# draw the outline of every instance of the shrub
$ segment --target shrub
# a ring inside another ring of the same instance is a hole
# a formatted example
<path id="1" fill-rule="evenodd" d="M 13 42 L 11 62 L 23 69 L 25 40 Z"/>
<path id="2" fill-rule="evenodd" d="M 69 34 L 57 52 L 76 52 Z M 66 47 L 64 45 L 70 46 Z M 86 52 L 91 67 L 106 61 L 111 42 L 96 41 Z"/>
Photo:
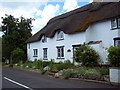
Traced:
<path id="1" fill-rule="evenodd" d="M 112 66 L 119 67 L 120 65 L 120 47 L 115 46 L 111 46 L 110 48 L 109 46 L 108 53 L 109 53 L 108 56 L 108 60 Z"/>
<path id="2" fill-rule="evenodd" d="M 25 54 L 23 50 L 19 48 L 17 48 L 13 50 L 12 53 L 13 63 L 20 62 L 18 61 L 23 61 L 25 58 Z"/>
<path id="3" fill-rule="evenodd" d="M 87 66 L 94 66 L 98 65 L 99 56 L 98 53 L 87 45 L 81 45 L 78 49 L 77 47 L 74 53 L 74 58 L 76 62 L 82 63 L 82 65 Z"/>
<path id="4" fill-rule="evenodd" d="M 95 69 L 99 71 L 101 75 L 108 75 L 109 73 L 109 69 L 105 67 L 100 67 L 102 68 L 97 68 Z"/>
<path id="5" fill-rule="evenodd" d="M 73 76 L 74 72 L 73 69 L 66 69 L 68 70 L 64 71 L 63 75 L 64 79 L 67 79 Z"/>
<path id="6" fill-rule="evenodd" d="M 43 61 L 42 62 L 42 66 L 45 67 L 49 65 L 50 63 L 51 62 Z"/>
<path id="7" fill-rule="evenodd" d="M 51 60 L 48 66 L 50 67 L 50 69 L 51 71 L 53 67 L 55 63 L 54 64 L 54 59 L 51 59 Z"/>
<path id="8" fill-rule="evenodd" d="M 89 69 L 85 71 L 84 78 L 87 79 L 94 79 L 92 80 L 100 79 L 101 75 L 100 74 L 97 70 L 93 69 Z"/>
<path id="9" fill-rule="evenodd" d="M 69 60 L 66 60 L 63 64 L 63 62 L 58 63 L 52 66 L 54 67 L 59 71 L 64 69 L 73 68 L 74 67 L 74 63 L 73 65 Z"/>
<path id="10" fill-rule="evenodd" d="M 42 68 L 42 61 L 40 60 L 35 60 L 33 63 L 33 68 L 39 69 Z"/>

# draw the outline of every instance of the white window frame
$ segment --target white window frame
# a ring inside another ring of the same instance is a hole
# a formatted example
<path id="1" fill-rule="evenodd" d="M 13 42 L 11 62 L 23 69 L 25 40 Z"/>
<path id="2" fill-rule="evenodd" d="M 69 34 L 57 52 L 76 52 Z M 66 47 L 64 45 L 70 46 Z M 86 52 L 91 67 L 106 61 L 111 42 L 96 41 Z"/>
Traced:
<path id="1" fill-rule="evenodd" d="M 46 61 L 47 57 L 47 49 L 49 48 L 43 48 L 43 59 L 45 59 Z"/>
<path id="2" fill-rule="evenodd" d="M 59 46 L 61 47 L 57 47 L 57 58 L 64 59 L 64 46 Z"/>
<path id="3" fill-rule="evenodd" d="M 58 31 L 57 34 L 57 40 L 63 40 L 64 39 L 64 35 L 63 31 Z"/>
<path id="4" fill-rule="evenodd" d="M 117 27 L 117 19 L 112 19 L 111 22 L 111 27 L 112 29 L 116 29 Z"/>
<path id="5" fill-rule="evenodd" d="M 38 57 L 38 49 L 33 49 L 33 57 Z"/>

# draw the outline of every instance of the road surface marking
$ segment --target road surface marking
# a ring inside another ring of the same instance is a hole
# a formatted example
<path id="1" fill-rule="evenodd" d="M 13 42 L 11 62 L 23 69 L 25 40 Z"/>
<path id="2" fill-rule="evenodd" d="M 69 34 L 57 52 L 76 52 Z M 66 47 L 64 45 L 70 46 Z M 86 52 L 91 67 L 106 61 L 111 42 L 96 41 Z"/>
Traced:
<path id="1" fill-rule="evenodd" d="M 19 83 L 6 77 L 3 78 L 9 81 L 22 87 L 26 88 L 30 90 L 35 90 L 25 85 Z"/>

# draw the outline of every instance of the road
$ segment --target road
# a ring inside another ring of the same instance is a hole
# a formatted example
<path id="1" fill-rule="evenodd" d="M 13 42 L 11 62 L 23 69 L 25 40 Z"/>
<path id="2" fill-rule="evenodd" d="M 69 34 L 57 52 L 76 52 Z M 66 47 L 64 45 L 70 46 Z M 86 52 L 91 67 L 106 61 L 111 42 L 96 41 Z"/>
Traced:
<path id="1" fill-rule="evenodd" d="M 91 82 L 87 82 L 78 80 L 67 80 L 56 78 L 50 77 L 43 75 L 41 75 L 37 73 L 29 72 L 21 70 L 20 70 L 13 68 L 3 67 L 2 84 L 3 82 L 2 87 L 5 88 L 24 88 L 24 89 L 26 88 L 30 90 L 35 90 L 37 88 L 119 88 L 117 87 L 106 84 L 103 84 Z"/>

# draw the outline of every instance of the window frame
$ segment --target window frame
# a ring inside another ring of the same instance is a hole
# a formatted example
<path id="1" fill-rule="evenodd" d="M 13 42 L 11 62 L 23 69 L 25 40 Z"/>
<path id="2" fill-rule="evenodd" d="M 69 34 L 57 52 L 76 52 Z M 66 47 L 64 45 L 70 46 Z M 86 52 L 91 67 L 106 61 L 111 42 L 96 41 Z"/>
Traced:
<path id="1" fill-rule="evenodd" d="M 120 18 L 115 18 L 111 20 L 111 27 L 112 30 L 117 29 L 119 29 L 120 27 Z M 113 24 L 112 25 L 113 22 L 112 21 L 115 20 L 115 27 L 112 26 Z"/>
<path id="2" fill-rule="evenodd" d="M 38 57 L 38 49 L 33 49 L 33 57 Z"/>
<path id="3" fill-rule="evenodd" d="M 43 48 L 43 60 L 48 60 L 48 48 Z"/>
<path id="4" fill-rule="evenodd" d="M 57 41 L 62 40 L 64 40 L 64 35 L 63 31 L 58 31 L 57 34 Z M 61 36 L 62 36 L 62 37 L 61 38 Z"/>
<path id="5" fill-rule="evenodd" d="M 117 24 L 119 25 L 117 25 L 119 29 L 120 27 L 120 18 L 117 19 Z"/>
<path id="6" fill-rule="evenodd" d="M 46 43 L 47 42 L 47 38 L 44 34 L 42 38 L 42 43 Z"/>
<path id="7" fill-rule="evenodd" d="M 113 29 L 117 29 L 117 19 L 113 19 L 111 21 L 111 27 L 112 31 Z M 113 25 L 113 24 L 115 24 L 114 28 Z M 114 20 L 115 22 L 112 21 Z"/>
<path id="8" fill-rule="evenodd" d="M 64 50 L 64 46 L 59 46 L 55 47 L 57 48 L 57 59 L 64 59 L 64 55 L 65 57 L 64 53 L 65 55 Z"/>
<path id="9" fill-rule="evenodd" d="M 114 46 L 116 46 L 120 47 L 120 37 L 116 37 L 118 38 L 114 38 Z"/>
<path id="10" fill-rule="evenodd" d="M 28 49 L 30 49 L 30 43 L 28 43 Z"/>

